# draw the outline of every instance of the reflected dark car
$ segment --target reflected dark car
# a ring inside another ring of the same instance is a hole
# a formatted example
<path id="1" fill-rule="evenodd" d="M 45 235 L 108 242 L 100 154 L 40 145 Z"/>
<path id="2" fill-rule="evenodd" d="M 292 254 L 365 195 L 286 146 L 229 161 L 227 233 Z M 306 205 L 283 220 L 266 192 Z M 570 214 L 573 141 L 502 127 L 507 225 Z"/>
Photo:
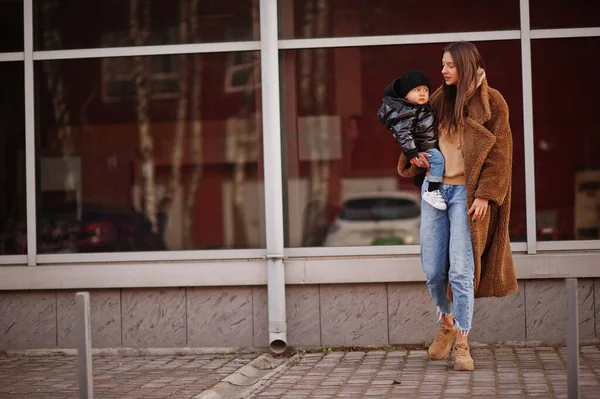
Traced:
<path id="1" fill-rule="evenodd" d="M 79 220 L 60 216 L 61 212 L 57 209 L 45 211 L 38 222 L 38 231 L 37 244 L 39 253 L 83 253 L 106 252 L 153 251 L 165 250 L 166 246 L 161 236 L 153 231 L 151 224 L 146 216 L 139 213 L 111 212 L 85 207 Z"/>

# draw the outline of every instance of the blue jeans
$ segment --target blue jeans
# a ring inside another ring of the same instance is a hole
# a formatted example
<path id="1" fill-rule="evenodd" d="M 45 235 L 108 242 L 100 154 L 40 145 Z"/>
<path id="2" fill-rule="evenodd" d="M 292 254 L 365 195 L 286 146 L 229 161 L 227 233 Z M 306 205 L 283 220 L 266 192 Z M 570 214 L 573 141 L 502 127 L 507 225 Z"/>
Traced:
<path id="1" fill-rule="evenodd" d="M 465 186 L 441 184 L 440 189 L 442 195 L 448 206 L 447 210 L 439 210 L 422 200 L 421 205 L 421 224 L 420 228 L 421 258 L 422 268 L 427 278 L 427 285 L 434 302 L 442 314 L 450 314 L 454 311 L 454 317 L 457 328 L 465 334 L 471 329 L 474 301 L 474 265 L 473 252 L 466 203 L 467 194 Z M 452 289 L 454 304 L 450 303 L 447 297 L 447 287 L 449 282 Z M 422 187 L 422 193 L 426 191 L 429 183 L 427 176 Z"/>
<path id="2" fill-rule="evenodd" d="M 428 161 L 430 164 L 429 177 L 429 181 L 434 182 L 442 182 L 444 174 L 445 166 L 445 160 L 440 150 L 436 148 L 432 148 L 425 151 L 429 156 Z"/>

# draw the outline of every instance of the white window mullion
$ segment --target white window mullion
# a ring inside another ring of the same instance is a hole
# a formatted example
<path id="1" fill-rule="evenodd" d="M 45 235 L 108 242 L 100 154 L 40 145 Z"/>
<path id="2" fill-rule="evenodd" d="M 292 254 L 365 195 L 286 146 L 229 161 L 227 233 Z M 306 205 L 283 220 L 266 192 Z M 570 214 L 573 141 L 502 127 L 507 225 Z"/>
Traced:
<path id="1" fill-rule="evenodd" d="M 23 61 L 24 59 L 24 53 L 22 52 L 12 52 L 10 53 L 0 53 L 0 62 Z"/>
<path id="2" fill-rule="evenodd" d="M 182 54 L 212 53 L 227 52 L 250 51 L 256 51 L 260 49 L 260 43 L 256 41 L 250 41 L 246 42 L 203 43 L 146 46 L 120 47 L 79 49 L 59 50 L 45 51 L 36 51 L 33 55 L 34 60 L 81 59 L 115 57 L 148 56 Z"/>
<path id="3" fill-rule="evenodd" d="M 524 140 L 526 209 L 527 233 L 527 254 L 535 254 L 537 251 L 536 222 L 535 179 L 534 148 L 533 103 L 532 86 L 532 70 L 530 29 L 529 0 L 520 0 L 521 41 L 522 73 L 523 108 Z"/>
<path id="4" fill-rule="evenodd" d="M 37 245 L 36 208 L 35 149 L 35 126 L 34 103 L 34 72 L 33 49 L 33 0 L 24 0 L 24 57 L 25 119 L 25 149 L 26 171 L 26 205 L 27 227 L 27 266 L 36 266 Z"/>
<path id="5" fill-rule="evenodd" d="M 540 39 L 563 38 L 569 38 L 592 37 L 596 37 L 600 36 L 600 27 L 592 27 L 588 28 L 578 28 L 556 29 L 545 29 L 531 30 L 530 35 L 531 39 Z"/>

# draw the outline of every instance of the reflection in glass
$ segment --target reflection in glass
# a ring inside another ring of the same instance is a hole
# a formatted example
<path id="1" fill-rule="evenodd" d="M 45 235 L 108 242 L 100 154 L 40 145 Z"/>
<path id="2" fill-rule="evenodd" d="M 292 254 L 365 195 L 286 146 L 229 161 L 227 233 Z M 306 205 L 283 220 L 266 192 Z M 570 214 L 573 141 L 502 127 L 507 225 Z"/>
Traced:
<path id="1" fill-rule="evenodd" d="M 264 208 L 262 171 L 259 167 L 261 152 L 260 104 L 256 94 L 260 75 L 259 54 L 254 51 L 238 54 L 225 53 L 47 61 L 35 63 L 37 112 L 38 248 L 39 253 L 138 251 L 264 247 Z"/>
<path id="2" fill-rule="evenodd" d="M 597 65 L 600 60 L 600 52 L 589 50 L 600 48 L 600 38 L 575 38 L 567 39 L 536 40 L 532 42 L 532 58 L 535 164 L 537 236 L 539 240 L 600 240 L 600 150 L 600 123 L 597 117 L 598 105 L 596 94 L 600 88 L 597 77 Z M 552 68 L 548 68 L 548 54 L 552 57 Z"/>
<path id="3" fill-rule="evenodd" d="M 240 0 L 220 1 L 182 0 L 172 1 L 150 0 L 34 0 L 35 11 L 34 18 L 34 46 L 36 50 L 52 50 L 85 48 L 175 44 L 258 40 L 259 0 Z"/>
<path id="4" fill-rule="evenodd" d="M 0 255 L 26 254 L 26 219 L 25 154 L 25 127 L 23 62 L 0 62 L 0 73 L 2 89 L 0 91 L 0 143 L 0 159 L 2 163 L 0 170 L 0 186 L 2 190 L 0 194 Z"/>
<path id="5" fill-rule="evenodd" d="M 400 2 L 393 0 L 279 0 L 280 34 L 282 39 L 334 37 L 437 33 L 519 29 L 519 0 L 456 0 L 449 4 L 444 4 L 434 0 L 425 0 Z"/>
<path id="6" fill-rule="evenodd" d="M 593 0 L 529 0 L 530 8 L 530 19 L 531 29 L 548 29 L 571 28 L 600 27 L 600 2 Z"/>
<path id="7" fill-rule="evenodd" d="M 23 51 L 24 46 L 23 25 L 24 20 L 23 15 L 23 1 L 17 0 L 13 1 L 0 1 L 0 52 L 18 52 Z"/>
<path id="8" fill-rule="evenodd" d="M 376 116 L 385 86 L 408 69 L 420 69 L 428 75 L 434 88 L 441 85 L 441 52 L 444 44 L 363 47 L 326 49 L 288 50 L 282 52 L 282 84 L 285 197 L 286 246 L 293 247 L 410 244 L 419 244 L 420 189 L 412 180 L 399 177 L 395 171 L 400 149 L 389 131 L 377 121 Z M 495 41 L 476 43 L 488 66 L 487 75 L 490 85 L 501 92 L 509 104 L 514 146 L 511 231 L 511 241 L 526 241 L 521 68 L 519 61 L 520 45 L 518 41 Z"/>

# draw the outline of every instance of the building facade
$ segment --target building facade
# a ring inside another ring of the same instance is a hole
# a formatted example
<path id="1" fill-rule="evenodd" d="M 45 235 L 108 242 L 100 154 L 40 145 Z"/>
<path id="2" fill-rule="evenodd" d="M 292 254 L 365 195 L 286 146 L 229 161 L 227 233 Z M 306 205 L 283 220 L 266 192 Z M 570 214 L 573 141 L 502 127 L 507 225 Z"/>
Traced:
<path id="1" fill-rule="evenodd" d="M 216 1 L 104 0 L 72 2 L 64 0 L 0 0 L 1 153 L 5 164 L 0 173 L 5 188 L 0 196 L 0 349 L 75 347 L 74 291 L 90 290 L 94 347 L 262 347 L 402 344 L 427 342 L 435 331 L 435 308 L 428 295 L 419 261 L 419 188 L 395 172 L 400 151 L 389 132 L 375 118 L 385 86 L 409 68 L 425 71 L 435 88 L 441 84 L 441 58 L 443 46 L 457 40 L 474 41 L 485 59 L 488 82 L 503 94 L 509 106 L 514 152 L 510 237 L 521 290 L 508 298 L 476 300 L 473 341 L 561 341 L 565 306 L 562 278 L 579 277 L 581 340 L 600 340 L 600 153 L 596 68 L 600 55 L 600 4 L 590 0 L 461 0 L 446 8 L 433 1 L 244 0 Z"/>

